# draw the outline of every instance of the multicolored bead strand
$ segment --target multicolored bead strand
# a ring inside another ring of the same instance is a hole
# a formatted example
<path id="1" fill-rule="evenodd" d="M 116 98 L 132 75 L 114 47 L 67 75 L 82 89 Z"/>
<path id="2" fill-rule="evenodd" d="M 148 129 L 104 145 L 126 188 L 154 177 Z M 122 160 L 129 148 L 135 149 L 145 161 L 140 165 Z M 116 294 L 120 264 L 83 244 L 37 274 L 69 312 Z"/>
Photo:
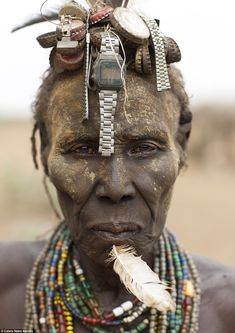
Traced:
<path id="1" fill-rule="evenodd" d="M 137 333 L 141 332 L 158 333 L 198 333 L 198 319 L 200 299 L 200 289 L 197 271 L 190 257 L 180 246 L 173 235 L 166 229 L 157 242 L 154 265 L 154 269 L 161 279 L 169 285 L 169 291 L 176 304 L 176 312 L 161 313 L 154 309 L 149 309 L 134 297 L 108 312 L 104 311 L 99 305 L 92 290 L 92 286 L 86 279 L 83 270 L 74 254 L 73 244 L 69 230 L 65 223 L 61 223 L 56 230 L 48 243 L 35 262 L 27 285 L 26 298 L 26 308 L 25 329 L 35 329 L 35 333 L 70 333 L 74 332 L 74 325 L 76 320 L 88 328 L 89 332 L 98 333 L 116 332 L 123 333 Z"/>

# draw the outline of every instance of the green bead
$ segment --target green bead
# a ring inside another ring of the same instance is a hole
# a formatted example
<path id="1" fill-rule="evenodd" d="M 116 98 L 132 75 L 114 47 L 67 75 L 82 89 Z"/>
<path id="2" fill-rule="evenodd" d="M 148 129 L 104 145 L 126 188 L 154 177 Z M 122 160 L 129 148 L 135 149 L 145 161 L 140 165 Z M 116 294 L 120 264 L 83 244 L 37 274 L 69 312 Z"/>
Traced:
<path id="1" fill-rule="evenodd" d="M 182 278 L 182 272 L 178 271 L 176 273 L 176 277 L 181 278 Z"/>
<path id="2" fill-rule="evenodd" d="M 137 325 L 137 331 L 139 332 L 143 330 L 147 327 L 147 325 L 143 323 L 141 323 Z"/>
<path id="3" fill-rule="evenodd" d="M 181 326 L 183 321 L 182 320 L 177 318 L 176 320 L 176 324 L 179 326 Z"/>
<path id="4" fill-rule="evenodd" d="M 86 306 L 82 306 L 82 311 L 84 315 L 88 315 L 89 314 L 89 310 Z"/>
<path id="5" fill-rule="evenodd" d="M 94 333 L 106 333 L 104 331 L 98 328 L 94 327 L 95 328 L 91 328 Z"/>
<path id="6" fill-rule="evenodd" d="M 138 330 L 137 329 L 133 329 L 132 328 L 131 333 L 138 333 Z"/>
<path id="7" fill-rule="evenodd" d="M 68 299 L 69 304 L 75 309 L 77 308 L 77 305 L 73 297 L 70 295 L 70 297 Z"/>

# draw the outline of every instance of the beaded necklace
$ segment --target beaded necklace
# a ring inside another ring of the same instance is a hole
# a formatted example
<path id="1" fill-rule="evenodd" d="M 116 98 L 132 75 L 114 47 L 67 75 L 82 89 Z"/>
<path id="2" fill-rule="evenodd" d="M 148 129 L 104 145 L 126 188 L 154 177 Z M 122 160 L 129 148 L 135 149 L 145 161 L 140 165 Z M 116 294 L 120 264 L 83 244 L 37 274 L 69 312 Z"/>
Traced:
<path id="1" fill-rule="evenodd" d="M 164 231 L 157 244 L 158 251 L 155 256 L 154 269 L 161 279 L 169 285 L 171 295 L 176 304 L 176 312 L 161 313 L 155 309 L 150 309 L 134 297 L 129 301 L 125 302 L 108 313 L 99 306 L 90 284 L 86 279 L 79 263 L 73 252 L 73 243 L 67 225 L 63 222 L 57 228 L 48 243 L 35 262 L 27 284 L 25 305 L 26 309 L 25 329 L 35 329 L 35 333 L 59 333 L 74 332 L 74 320 L 79 320 L 90 332 L 97 333 L 115 332 L 120 333 L 137 333 L 141 332 L 158 333 L 198 333 L 198 322 L 200 295 L 199 278 L 195 267 L 189 255 L 180 247 L 175 238 L 168 230 Z"/>

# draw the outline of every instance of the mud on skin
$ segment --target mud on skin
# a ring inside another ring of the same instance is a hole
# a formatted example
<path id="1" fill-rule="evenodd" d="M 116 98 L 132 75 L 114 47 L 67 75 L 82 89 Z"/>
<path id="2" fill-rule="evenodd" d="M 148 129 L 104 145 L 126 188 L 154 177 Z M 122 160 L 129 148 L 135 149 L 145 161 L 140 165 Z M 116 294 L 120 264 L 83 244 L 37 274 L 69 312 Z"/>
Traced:
<path id="1" fill-rule="evenodd" d="M 128 103 L 126 107 L 126 116 L 123 110 L 123 94 L 120 100 L 115 118 L 115 155 L 110 158 L 105 158 L 97 154 L 99 130 L 99 111 L 97 97 L 92 94 L 90 100 L 90 120 L 85 123 L 82 122 L 81 95 L 82 75 L 76 73 L 54 79 L 53 90 L 47 89 L 50 97 L 49 110 L 45 102 L 45 94 L 40 96 L 41 107 L 48 132 L 41 131 L 42 147 L 42 161 L 52 181 L 57 188 L 59 201 L 75 242 L 86 277 L 91 283 L 100 305 L 108 311 L 129 299 L 129 295 L 112 269 L 104 264 L 110 245 L 126 243 L 134 245 L 150 264 L 153 244 L 164 226 L 174 182 L 184 161 L 184 150 L 189 132 L 189 125 L 183 131 L 179 117 L 184 105 L 187 109 L 187 99 L 183 93 L 175 94 L 175 89 L 184 90 L 179 85 L 179 74 L 172 85 L 172 90 L 156 95 L 154 78 L 142 78 L 133 73 L 128 76 Z M 22 242 L 10 244 L 0 244 L 0 264 L 1 268 L 0 281 L 0 327 L 23 327 L 25 286 L 31 269 L 43 244 Z M 235 270 L 199 257 L 194 259 L 201 278 L 202 300 L 200 311 L 200 333 L 235 333 L 235 323 L 233 314 L 235 305 L 234 290 Z M 78 323 L 75 332 L 87 333 L 87 329 Z M 51 82 L 47 81 L 43 86 L 49 88 Z"/>
<path id="2" fill-rule="evenodd" d="M 128 96 L 128 102 L 124 108 L 123 102 L 124 98 L 123 94 L 119 102 L 115 117 L 115 153 L 111 158 L 103 157 L 98 153 L 99 131 L 99 108 L 96 94 L 90 96 L 90 117 L 88 121 L 83 122 L 83 115 L 81 105 L 81 81 L 78 77 L 66 78 L 55 85 L 50 101 L 48 111 L 51 118 L 51 147 L 47 162 L 50 177 L 57 190 L 59 202 L 66 220 L 69 226 L 75 244 L 80 253 L 84 253 L 94 261 L 103 265 L 107 256 L 107 252 L 113 244 L 132 244 L 148 261 L 156 239 L 161 233 L 164 226 L 173 185 L 178 174 L 180 154 L 175 143 L 176 132 L 178 127 L 179 109 L 178 102 L 170 90 L 161 94 L 156 94 L 156 89 L 152 79 L 145 79 L 133 74 L 127 78 Z"/>

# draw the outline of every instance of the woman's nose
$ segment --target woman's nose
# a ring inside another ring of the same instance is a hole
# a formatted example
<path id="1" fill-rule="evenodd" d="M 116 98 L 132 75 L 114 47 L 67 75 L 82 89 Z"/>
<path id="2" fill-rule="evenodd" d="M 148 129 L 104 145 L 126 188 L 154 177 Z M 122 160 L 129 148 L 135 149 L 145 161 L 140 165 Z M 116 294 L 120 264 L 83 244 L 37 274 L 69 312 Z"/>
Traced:
<path id="1" fill-rule="evenodd" d="M 110 200 L 110 202 L 117 203 L 134 198 L 136 193 L 135 187 L 131 180 L 129 176 L 126 168 L 123 159 L 117 158 L 112 158 L 112 161 L 110 161 L 109 166 L 106 171 L 106 172 L 98 184 L 96 190 L 96 194 L 97 198 L 102 199 Z"/>

